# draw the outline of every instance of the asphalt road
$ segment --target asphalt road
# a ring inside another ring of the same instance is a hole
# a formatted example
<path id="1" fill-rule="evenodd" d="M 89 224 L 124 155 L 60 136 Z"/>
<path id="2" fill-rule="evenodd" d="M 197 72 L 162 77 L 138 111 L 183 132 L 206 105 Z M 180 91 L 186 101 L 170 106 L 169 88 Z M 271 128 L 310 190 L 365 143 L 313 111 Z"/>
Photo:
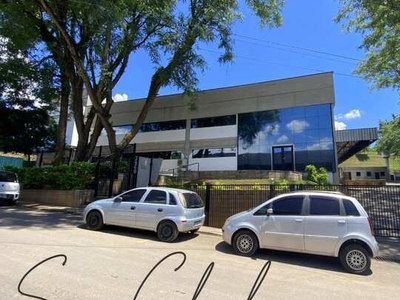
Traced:
<path id="1" fill-rule="evenodd" d="M 184 234 L 174 243 L 169 244 L 158 242 L 154 233 L 115 227 L 108 227 L 100 232 L 93 232 L 85 229 L 79 215 L 56 212 L 48 212 L 10 207 L 0 207 L 0 299 L 32 299 L 20 294 L 17 289 L 20 280 L 29 269 L 41 261 L 54 255 L 63 254 L 67 256 L 67 263 L 62 267 L 63 257 L 57 257 L 44 263 L 27 275 L 21 286 L 22 292 L 46 299 L 133 299 L 143 280 L 156 263 L 167 255 L 179 251 L 184 252 L 187 260 L 177 272 L 173 271 L 182 263 L 183 254 L 172 255 L 156 268 L 143 285 L 136 299 L 192 299 L 198 283 L 210 263 L 215 262 L 212 271 L 197 299 L 247 299 L 259 273 L 268 261 L 271 261 L 270 269 L 253 299 L 398 299 L 400 294 L 398 279 L 400 272 L 400 263 L 373 260 L 371 275 L 359 276 L 345 273 L 335 258 L 322 257 L 261 250 L 255 258 L 245 258 L 234 255 L 229 247 L 222 242 L 220 237 L 202 234 Z"/>

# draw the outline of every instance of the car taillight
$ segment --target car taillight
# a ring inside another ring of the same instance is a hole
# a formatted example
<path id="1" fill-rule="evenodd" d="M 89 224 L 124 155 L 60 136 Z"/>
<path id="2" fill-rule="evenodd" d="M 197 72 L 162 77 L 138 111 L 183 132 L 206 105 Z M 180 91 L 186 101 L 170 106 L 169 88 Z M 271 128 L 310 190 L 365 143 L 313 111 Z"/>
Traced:
<path id="1" fill-rule="evenodd" d="M 370 228 L 371 236 L 374 236 L 374 232 L 373 225 L 371 217 L 368 217 L 369 226 Z"/>

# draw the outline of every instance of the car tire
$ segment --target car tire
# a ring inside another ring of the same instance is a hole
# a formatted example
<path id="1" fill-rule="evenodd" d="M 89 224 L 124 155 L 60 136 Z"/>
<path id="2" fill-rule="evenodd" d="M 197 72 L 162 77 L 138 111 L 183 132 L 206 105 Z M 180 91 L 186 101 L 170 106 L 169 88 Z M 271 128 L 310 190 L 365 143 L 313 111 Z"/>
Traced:
<path id="1" fill-rule="evenodd" d="M 351 244 L 344 247 L 341 251 L 339 255 L 340 261 L 343 267 L 347 272 L 355 274 L 359 274 L 364 275 L 370 272 L 371 259 L 370 255 L 366 249 L 362 246 L 358 244 Z"/>
<path id="2" fill-rule="evenodd" d="M 100 230 L 104 226 L 102 214 L 99 211 L 95 210 L 89 212 L 86 218 L 86 227 L 91 230 Z"/>
<path id="3" fill-rule="evenodd" d="M 179 232 L 174 222 L 170 221 L 164 221 L 159 224 L 159 225 L 157 229 L 157 236 L 160 241 L 167 242 L 173 242 L 178 237 L 179 233 Z"/>
<path id="4" fill-rule="evenodd" d="M 258 240 L 255 234 L 252 232 L 248 230 L 241 230 L 234 235 L 232 246 L 236 254 L 243 256 L 247 256 L 249 257 L 253 255 L 258 249 L 259 245 Z"/>

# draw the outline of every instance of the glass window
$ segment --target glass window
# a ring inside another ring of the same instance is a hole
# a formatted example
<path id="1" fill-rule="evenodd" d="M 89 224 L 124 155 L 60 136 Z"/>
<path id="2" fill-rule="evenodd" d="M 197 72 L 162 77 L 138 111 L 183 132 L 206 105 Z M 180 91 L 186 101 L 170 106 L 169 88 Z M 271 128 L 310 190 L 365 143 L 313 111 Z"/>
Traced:
<path id="1" fill-rule="evenodd" d="M 18 179 L 16 174 L 11 172 L 0 171 L 0 182 L 18 182 Z"/>
<path id="2" fill-rule="evenodd" d="M 171 193 L 169 193 L 169 204 L 172 205 L 177 205 L 177 200 L 175 196 L 176 195 L 174 195 Z"/>
<path id="3" fill-rule="evenodd" d="M 368 171 L 367 174 L 368 178 L 369 177 L 371 176 L 371 172 Z"/>
<path id="4" fill-rule="evenodd" d="M 274 145 L 283 145 L 294 144 L 295 170 L 302 172 L 307 164 L 314 164 L 317 168 L 324 167 L 330 172 L 335 171 L 335 162 L 331 107 L 330 103 L 329 104 L 316 105 L 257 112 L 238 114 L 238 169 L 271 170 L 273 167 L 271 163 L 271 150 Z"/>
<path id="5" fill-rule="evenodd" d="M 146 189 L 137 189 L 130 191 L 122 195 L 123 202 L 139 202 L 142 197 L 146 191 Z"/>
<path id="6" fill-rule="evenodd" d="M 303 202 L 303 197 L 288 197 L 281 199 L 277 200 L 272 203 L 273 213 L 275 215 L 301 215 L 302 208 Z"/>
<path id="7" fill-rule="evenodd" d="M 310 214 L 313 215 L 340 215 L 340 210 L 339 201 L 335 198 L 324 197 L 314 196 L 310 196 Z"/>
<path id="8" fill-rule="evenodd" d="M 199 208 L 204 207 L 204 205 L 202 199 L 195 193 L 179 193 L 179 198 L 181 203 L 183 207 L 188 208 Z"/>
<path id="9" fill-rule="evenodd" d="M 236 124 L 236 115 L 231 115 L 227 116 L 213 117 L 208 118 L 192 119 L 191 122 L 191 128 L 216 127 L 215 126 L 237 125 Z"/>
<path id="10" fill-rule="evenodd" d="M 236 155 L 236 148 L 219 148 L 215 149 L 197 149 L 192 151 L 192 157 L 195 158 L 201 158 L 220 157 L 235 157 Z"/>
<path id="11" fill-rule="evenodd" d="M 380 172 L 381 177 L 382 176 L 385 176 L 385 172 Z"/>
<path id="12" fill-rule="evenodd" d="M 145 200 L 144 199 L 144 203 L 164 204 L 168 203 L 167 202 L 166 198 L 166 194 L 164 191 L 156 190 L 152 190 L 147 196 Z"/>
<path id="13" fill-rule="evenodd" d="M 360 215 L 357 209 L 353 203 L 349 200 L 345 199 L 343 199 L 343 203 L 345 208 L 346 214 L 348 216 L 360 216 Z"/>
<path id="14" fill-rule="evenodd" d="M 139 153 L 139 155 L 143 157 L 154 158 L 161 158 L 166 160 L 169 159 L 181 159 L 181 151 L 161 151 L 159 152 L 151 152 Z"/>
<path id="15" fill-rule="evenodd" d="M 148 123 L 142 124 L 140 128 L 139 132 L 153 132 L 157 131 L 176 130 L 185 129 L 186 127 L 186 120 L 176 120 L 172 121 L 160 122 Z"/>
<path id="16" fill-rule="evenodd" d="M 361 176 L 361 172 L 356 172 L 356 176 L 359 177 Z"/>
<path id="17" fill-rule="evenodd" d="M 264 206 L 254 213 L 255 216 L 260 215 L 267 215 L 267 211 L 270 207 L 271 208 L 272 205 L 270 204 L 268 204 Z"/>

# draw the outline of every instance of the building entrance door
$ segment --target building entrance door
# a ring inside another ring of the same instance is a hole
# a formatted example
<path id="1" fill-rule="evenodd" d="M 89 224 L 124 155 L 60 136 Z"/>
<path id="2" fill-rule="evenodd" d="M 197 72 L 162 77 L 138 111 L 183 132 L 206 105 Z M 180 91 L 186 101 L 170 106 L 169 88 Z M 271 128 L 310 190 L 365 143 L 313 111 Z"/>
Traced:
<path id="1" fill-rule="evenodd" d="M 274 146 L 272 147 L 273 157 L 273 170 L 293 171 L 294 169 L 294 159 L 293 146 Z"/>

